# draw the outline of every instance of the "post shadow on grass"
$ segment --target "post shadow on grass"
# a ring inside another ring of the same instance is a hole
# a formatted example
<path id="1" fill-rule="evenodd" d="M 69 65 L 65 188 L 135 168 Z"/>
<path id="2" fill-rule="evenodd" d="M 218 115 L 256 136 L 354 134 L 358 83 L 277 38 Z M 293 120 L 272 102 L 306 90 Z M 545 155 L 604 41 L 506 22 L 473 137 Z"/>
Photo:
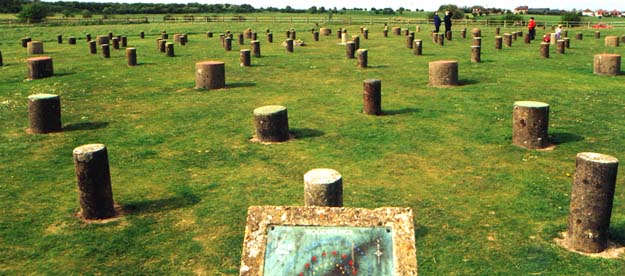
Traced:
<path id="1" fill-rule="evenodd" d="M 69 131 L 88 130 L 92 130 L 99 129 L 107 127 L 109 123 L 107 122 L 103 122 L 97 121 L 95 122 L 83 122 L 71 124 L 69 124 L 64 127 L 63 126 L 63 131 Z"/>
<path id="2" fill-rule="evenodd" d="M 458 81 L 458 85 L 462 86 L 467 85 L 478 84 L 479 82 L 478 80 L 472 79 L 461 79 Z"/>
<path id="3" fill-rule="evenodd" d="M 319 137 L 324 135 L 325 133 L 319 130 L 307 128 L 290 128 L 289 131 L 290 132 L 294 135 L 296 139 L 303 139 Z"/>
<path id="4" fill-rule="evenodd" d="M 251 87 L 256 86 L 256 83 L 254 82 L 235 82 L 233 83 L 228 83 L 226 84 L 226 88 L 236 88 Z"/>
<path id="5" fill-rule="evenodd" d="M 400 108 L 402 109 L 388 110 L 382 110 L 382 116 L 389 116 L 405 114 L 411 113 L 415 113 L 420 111 L 420 109 L 416 108 Z"/>
<path id="6" fill-rule="evenodd" d="M 64 76 L 73 75 L 77 73 L 73 71 L 72 71 L 67 71 L 63 72 L 54 72 L 54 76 Z"/>
<path id="7" fill-rule="evenodd" d="M 576 134 L 563 132 L 554 132 L 556 133 L 551 133 L 549 138 L 552 143 L 556 145 L 572 142 L 575 142 L 584 140 L 584 137 Z"/>
<path id="8" fill-rule="evenodd" d="M 184 194 L 166 198 L 150 200 L 146 200 L 130 202 L 123 205 L 123 209 L 126 213 L 131 214 L 137 214 L 154 213 L 164 211 L 177 209 L 191 206 L 196 204 L 200 202 L 200 198 L 194 194 L 188 193 L 184 193 Z"/>
<path id="9" fill-rule="evenodd" d="M 611 224 L 609 231 L 609 241 L 619 244 L 621 246 L 625 245 L 625 221 L 621 220 L 620 221 L 616 220 L 618 221 L 612 221 Z"/>
<path id="10" fill-rule="evenodd" d="M 429 230 L 424 225 L 416 224 L 415 225 L 415 236 L 416 240 L 420 240 L 418 239 L 425 237 L 429 232 Z"/>

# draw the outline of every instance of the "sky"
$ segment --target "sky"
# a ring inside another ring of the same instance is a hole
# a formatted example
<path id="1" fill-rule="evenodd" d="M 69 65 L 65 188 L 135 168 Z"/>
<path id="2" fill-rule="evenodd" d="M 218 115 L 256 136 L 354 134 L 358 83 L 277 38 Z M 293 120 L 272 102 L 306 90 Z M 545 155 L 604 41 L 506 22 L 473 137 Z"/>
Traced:
<path id="1" fill-rule="evenodd" d="M 349 1 L 341 0 L 327 0 L 321 1 L 299 0 L 224 0 L 219 1 L 201 0 L 76 0 L 82 2 L 114 2 L 137 3 L 181 3 L 196 2 L 206 4 L 228 3 L 233 4 L 250 4 L 256 8 L 265 7 L 274 7 L 283 8 L 289 5 L 294 8 L 301 9 L 305 9 L 313 6 L 331 8 L 336 7 L 340 9 L 344 7 L 349 8 L 357 7 L 370 9 L 371 7 L 380 8 L 389 7 L 395 9 L 402 7 L 413 10 L 416 9 L 423 9 L 427 11 L 437 10 L 441 4 L 454 4 L 460 6 L 466 6 L 481 5 L 487 8 L 503 8 L 513 10 L 515 7 L 523 5 L 533 8 L 540 8 L 563 9 L 567 10 L 576 9 L 584 9 L 588 8 L 593 10 L 600 9 L 625 11 L 625 1 L 621 0 L 554 0 L 550 1 L 540 0 L 461 0 L 437 1 L 423 1 L 387 0 L 388 1 L 372 0 L 353 0 Z M 55 0 L 46 0 L 49 1 L 57 1 Z"/>

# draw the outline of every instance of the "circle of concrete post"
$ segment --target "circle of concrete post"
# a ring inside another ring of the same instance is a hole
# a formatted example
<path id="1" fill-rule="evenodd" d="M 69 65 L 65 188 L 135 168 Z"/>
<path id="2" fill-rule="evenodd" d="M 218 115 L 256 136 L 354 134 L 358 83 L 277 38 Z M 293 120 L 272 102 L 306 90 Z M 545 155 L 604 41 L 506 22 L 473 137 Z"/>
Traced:
<path id="1" fill-rule="evenodd" d="M 621 56 L 617 54 L 598 54 L 594 56 L 593 73 L 597 75 L 603 75 L 616 76 L 620 74 L 621 60 Z"/>
<path id="2" fill-rule="evenodd" d="M 261 142 L 281 142 L 286 141 L 290 138 L 288 120 L 287 108 L 279 105 L 270 105 L 257 108 L 253 110 L 254 117 L 256 138 Z"/>
<path id="3" fill-rule="evenodd" d="M 256 40 L 252 40 L 254 41 L 251 41 L 252 53 L 254 57 L 261 57 L 261 54 L 260 41 Z"/>
<path id="4" fill-rule="evenodd" d="M 240 52 L 240 66 L 244 67 L 248 67 L 251 66 L 251 50 L 247 49 L 241 49 Z"/>
<path id="5" fill-rule="evenodd" d="M 541 42 L 540 47 L 540 51 L 541 57 L 545 58 L 549 58 L 549 50 L 550 44 L 546 42 Z"/>
<path id="6" fill-rule="evenodd" d="M 196 63 L 196 88 L 211 89 L 219 89 L 225 87 L 225 63 L 220 61 L 204 61 Z"/>
<path id="7" fill-rule="evenodd" d="M 443 60 L 439 61 L 435 61 L 429 62 L 429 85 L 434 86 L 454 86 L 459 84 L 458 79 L 458 61 L 452 60 Z"/>
<path id="8" fill-rule="evenodd" d="M 114 206 L 111 184 L 108 155 L 105 145 L 101 144 L 87 144 L 73 149 L 73 156 L 75 167 L 75 172 L 77 179 L 77 183 L 79 190 L 79 200 L 81 209 L 80 216 L 85 219 L 104 219 L 114 217 L 116 213 Z"/>
<path id="9" fill-rule="evenodd" d="M 416 40 L 414 40 L 414 42 L 413 51 L 414 55 L 422 55 L 422 44 L 423 46 L 422 40 L 418 39 Z"/>
<path id="10" fill-rule="evenodd" d="M 29 55 L 40 54 L 44 54 L 44 47 L 43 42 L 39 41 L 31 41 L 27 43 L 27 51 Z"/>
<path id="11" fill-rule="evenodd" d="M 136 66 L 137 64 L 136 48 L 126 48 L 125 53 L 126 53 L 127 63 L 128 66 Z"/>
<path id="12" fill-rule="evenodd" d="M 108 44 L 104 44 L 102 45 L 101 45 L 103 57 L 106 58 L 110 58 L 110 48 Z"/>
<path id="13" fill-rule="evenodd" d="M 310 206 L 343 207 L 343 197 L 342 176 L 336 170 L 324 168 L 319 168 L 308 171 L 304 176 L 304 181 L 305 185 L 304 189 L 305 199 L 305 205 Z"/>
<path id="14" fill-rule="evenodd" d="M 617 36 L 606 36 L 604 42 L 606 47 L 619 47 L 619 37 Z"/>
<path id="15" fill-rule="evenodd" d="M 61 116 L 61 104 L 59 95 L 49 94 L 35 94 L 28 97 L 29 129 L 33 133 L 45 133 L 58 132 L 62 131 Z"/>
<path id="16" fill-rule="evenodd" d="M 579 251 L 589 253 L 597 253 L 607 249 L 608 243 L 609 227 L 614 196 L 616 179 L 618 167 L 618 159 L 608 155 L 590 152 L 583 152 L 576 155 L 576 167 L 572 186 L 570 208 L 569 213 L 566 243 L 570 248 Z"/>
<path id="17" fill-rule="evenodd" d="M 53 76 L 54 71 L 53 68 L 53 61 L 51 57 L 35 57 L 27 59 L 28 73 L 28 79 L 38 79 L 45 78 Z"/>
<path id="18" fill-rule="evenodd" d="M 471 62 L 477 63 L 481 62 L 481 46 L 471 46 Z"/>
<path id="19" fill-rule="evenodd" d="M 512 143 L 517 146 L 529 149 L 543 149 L 549 147 L 550 145 L 548 138 L 549 105 L 545 103 L 533 101 L 518 101 L 514 103 L 513 110 L 513 124 Z"/>
<path id="20" fill-rule="evenodd" d="M 382 115 L 381 102 L 381 80 L 373 79 L 368 79 L 363 81 L 363 113 L 370 115 Z"/>

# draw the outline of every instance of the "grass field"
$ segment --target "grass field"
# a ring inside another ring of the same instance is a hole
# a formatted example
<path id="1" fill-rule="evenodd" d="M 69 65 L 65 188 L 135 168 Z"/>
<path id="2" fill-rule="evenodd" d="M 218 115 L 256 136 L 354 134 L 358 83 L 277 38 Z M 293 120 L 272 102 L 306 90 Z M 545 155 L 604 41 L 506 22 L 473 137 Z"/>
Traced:
<path id="1" fill-rule="evenodd" d="M 624 48 L 607 48 L 586 29 L 568 30 L 571 38 L 578 30 L 584 33 L 584 41 L 572 40 L 567 53 L 540 59 L 538 41 L 526 46 L 519 38 L 510 49 L 494 50 L 494 29 L 483 29 L 482 64 L 470 63 L 470 39 L 461 39 L 458 31 L 442 48 L 433 44 L 425 30 L 415 35 L 424 41 L 423 56 L 414 56 L 400 36 L 382 37 L 382 25 L 369 26 L 370 40 L 361 40 L 361 48 L 369 49 L 369 69 L 357 69 L 356 61 L 345 59 L 345 50 L 332 35 L 313 42 L 309 24 L 281 25 L 247 23 L 165 24 L 65 27 L 3 28 L 0 50 L 4 59 L 0 80 L 0 275 L 111 275 L 237 275 L 248 205 L 303 205 L 303 174 L 312 168 L 329 167 L 343 173 L 344 203 L 347 207 L 405 206 L 414 209 L 419 273 L 425 275 L 625 275 L 625 261 L 588 258 L 559 248 L 552 240 L 566 229 L 570 191 L 577 152 L 594 151 L 625 159 L 625 77 L 604 77 L 591 74 L 594 53 L 625 53 Z M 126 211 L 125 217 L 107 224 L 85 224 L 75 217 L 79 205 L 71 149 L 87 143 L 104 143 L 108 146 L 114 198 Z M 551 104 L 550 137 L 558 146 L 554 151 L 528 151 L 511 145 L 511 115 L 514 100 L 538 100 Z M 273 103 L 288 107 L 290 128 L 297 138 L 284 144 L 266 145 L 248 142 L 254 132 L 252 109 Z M 27 95 L 52 92 L 61 96 L 64 132 L 45 135 L 28 135 Z M 109 33 L 128 35 L 130 47 L 136 47 L 140 66 L 127 68 L 123 51 L 113 51 L 110 60 L 89 53 L 83 36 Z M 222 49 L 217 35 L 227 29 L 238 33 L 249 27 L 259 32 L 263 58 L 252 58 L 252 68 L 239 67 L 239 48 L 249 48 L 249 41 L 228 53 Z M 19 43 L 20 36 L 44 41 L 46 54 L 54 58 L 55 77 L 39 80 L 27 81 L 26 51 Z M 205 59 L 225 61 L 227 89 L 212 91 L 194 90 L 194 64 Z M 428 61 L 458 59 L 462 86 L 450 88 L 428 87 Z M 362 115 L 362 80 L 370 78 L 382 79 L 382 106 L 387 116 Z M 611 231 L 613 240 L 625 245 L 625 178 L 618 176 Z M 160 31 L 189 33 L 189 45 L 176 47 L 176 57 L 169 58 L 156 50 L 155 40 Z M 307 45 L 287 54 L 281 44 L 288 27 L 295 27 Z M 78 45 L 56 44 L 56 34 L 79 37 Z M 274 31 L 275 43 L 267 43 L 263 34 L 266 27 Z M 602 35 L 625 35 L 622 30 L 602 30 Z M 213 39 L 203 35 L 209 29 L 217 34 Z M 141 30 L 149 34 L 143 41 L 137 37 Z M 345 26 L 354 35 L 359 26 Z"/>

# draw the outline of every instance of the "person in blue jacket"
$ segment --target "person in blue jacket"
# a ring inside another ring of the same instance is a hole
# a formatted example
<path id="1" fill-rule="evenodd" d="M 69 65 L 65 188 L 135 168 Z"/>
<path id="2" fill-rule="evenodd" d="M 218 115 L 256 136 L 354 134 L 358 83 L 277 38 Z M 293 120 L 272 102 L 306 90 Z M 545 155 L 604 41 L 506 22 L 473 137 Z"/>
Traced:
<path id="1" fill-rule="evenodd" d="M 435 33 L 438 33 L 439 31 L 440 26 L 441 24 L 441 20 L 439 16 L 438 17 L 438 12 L 436 12 L 435 11 L 434 16 L 433 20 L 434 18 Z"/>

